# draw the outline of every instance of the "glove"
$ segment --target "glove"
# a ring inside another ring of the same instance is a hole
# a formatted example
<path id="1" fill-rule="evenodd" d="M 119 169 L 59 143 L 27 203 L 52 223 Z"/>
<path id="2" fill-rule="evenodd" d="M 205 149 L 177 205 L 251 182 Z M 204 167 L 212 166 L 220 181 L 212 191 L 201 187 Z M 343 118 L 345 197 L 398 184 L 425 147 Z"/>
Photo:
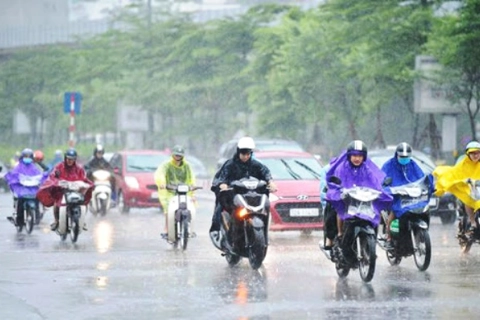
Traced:
<path id="1" fill-rule="evenodd" d="M 268 184 L 268 188 L 270 191 L 271 192 L 276 192 L 277 190 L 276 184 L 272 181 L 271 180 Z"/>
<path id="2" fill-rule="evenodd" d="M 220 184 L 219 188 L 221 189 L 219 190 L 224 190 L 228 189 L 228 185 L 224 183 L 222 183 L 223 184 Z"/>

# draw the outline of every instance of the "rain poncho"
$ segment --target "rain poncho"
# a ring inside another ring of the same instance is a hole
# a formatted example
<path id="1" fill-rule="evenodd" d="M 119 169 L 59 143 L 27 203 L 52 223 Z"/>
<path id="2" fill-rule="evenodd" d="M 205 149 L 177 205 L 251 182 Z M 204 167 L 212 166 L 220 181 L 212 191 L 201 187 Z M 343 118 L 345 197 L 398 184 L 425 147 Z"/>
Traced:
<path id="1" fill-rule="evenodd" d="M 436 195 L 440 196 L 447 192 L 450 192 L 463 202 L 467 206 L 476 210 L 480 209 L 480 201 L 476 201 L 470 197 L 470 188 L 466 183 L 462 183 L 467 179 L 480 180 L 480 163 L 476 163 L 470 160 L 470 159 L 467 155 L 453 166 L 439 166 L 432 172 L 436 180 Z"/>
<path id="2" fill-rule="evenodd" d="M 16 166 L 4 176 L 5 179 L 11 190 L 16 197 L 21 197 L 30 195 L 34 195 L 38 192 L 39 186 L 25 186 L 20 183 L 22 175 L 31 177 L 38 176 L 40 179 L 40 185 L 44 182 L 47 177 L 47 173 L 42 172 L 40 168 L 33 163 L 29 164 L 24 164 L 21 160 Z"/>
<path id="3" fill-rule="evenodd" d="M 392 178 L 391 187 L 402 186 L 416 181 L 426 176 L 425 174 L 413 159 L 406 165 L 402 165 L 398 162 L 396 154 L 390 159 L 382 166 L 382 170 L 386 175 L 388 177 Z M 416 209 L 418 207 L 424 207 L 428 201 L 415 204 L 415 205 L 402 208 L 401 203 L 401 197 L 395 196 L 392 206 L 392 210 L 397 218 L 401 217 L 404 213 L 410 210 Z M 433 185 L 433 177 L 430 175 L 428 175 L 428 179 L 430 179 L 429 199 L 434 190 Z"/>
<path id="4" fill-rule="evenodd" d="M 382 184 L 386 174 L 378 168 L 368 157 L 359 167 L 355 167 L 349 162 L 346 151 L 337 158 L 333 159 L 330 163 L 330 168 L 326 176 L 328 188 L 326 199 L 334 208 L 341 220 L 345 220 L 351 217 L 346 212 L 345 202 L 342 198 L 342 188 L 351 188 L 355 186 L 361 186 L 371 188 L 382 192 L 379 198 L 373 202 L 373 206 L 377 214 L 372 222 L 376 226 L 380 221 L 380 211 L 389 209 L 393 198 L 386 192 L 382 189 Z M 341 179 L 341 186 L 329 181 L 331 176 L 335 176 Z"/>
<path id="5" fill-rule="evenodd" d="M 182 183 L 191 186 L 195 184 L 195 177 L 192 172 L 190 165 L 187 161 L 183 160 L 180 165 L 176 165 L 175 159 L 171 158 L 171 159 L 161 164 L 157 169 L 154 174 L 154 179 L 157 186 L 165 185 L 164 186 L 171 184 L 176 185 Z M 164 212 L 168 212 L 168 204 L 171 198 L 175 193 L 171 191 L 164 189 L 159 189 L 158 193 L 160 202 L 164 210 Z M 193 194 L 189 192 L 190 196 Z"/>
<path id="6" fill-rule="evenodd" d="M 86 175 L 84 169 L 76 163 L 70 167 L 65 164 L 65 162 L 61 162 L 54 167 L 47 179 L 41 186 L 37 193 L 37 198 L 44 206 L 49 207 L 55 204 L 55 205 L 60 206 L 63 194 L 63 189 L 57 183 L 62 180 L 71 181 L 83 181 L 91 186 L 85 192 L 85 206 L 89 203 L 94 186 L 92 182 L 86 178 Z M 58 172 L 59 176 L 57 178 L 55 173 Z"/>

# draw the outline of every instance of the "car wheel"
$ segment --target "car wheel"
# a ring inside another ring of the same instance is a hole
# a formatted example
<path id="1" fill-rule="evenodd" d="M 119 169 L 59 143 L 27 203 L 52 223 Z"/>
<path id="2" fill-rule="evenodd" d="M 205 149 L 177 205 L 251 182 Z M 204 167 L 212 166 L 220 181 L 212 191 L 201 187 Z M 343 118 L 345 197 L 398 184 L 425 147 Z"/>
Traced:
<path id="1" fill-rule="evenodd" d="M 456 221 L 457 217 L 457 212 L 455 211 L 451 212 L 450 212 L 440 215 L 440 218 L 443 225 L 450 225 L 454 223 Z"/>
<path id="2" fill-rule="evenodd" d="M 120 213 L 125 214 L 129 213 L 130 207 L 129 207 L 126 205 L 124 196 L 121 190 L 118 195 L 118 209 Z"/>

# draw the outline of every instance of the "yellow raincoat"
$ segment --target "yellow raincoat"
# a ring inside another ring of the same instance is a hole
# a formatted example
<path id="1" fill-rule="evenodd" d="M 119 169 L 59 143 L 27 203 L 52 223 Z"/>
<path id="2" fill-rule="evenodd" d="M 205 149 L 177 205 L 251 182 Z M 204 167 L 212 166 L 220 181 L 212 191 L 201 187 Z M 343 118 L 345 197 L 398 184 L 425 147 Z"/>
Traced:
<path id="1" fill-rule="evenodd" d="M 476 201 L 470 197 L 470 187 L 465 181 L 469 178 L 473 180 L 480 180 L 480 162 L 476 163 L 470 160 L 469 156 L 466 156 L 453 166 L 438 166 L 433 172 L 436 182 L 436 195 L 441 196 L 446 192 L 450 192 L 463 202 L 467 206 L 473 208 L 475 211 L 480 209 L 480 201 Z"/>
<path id="2" fill-rule="evenodd" d="M 188 162 L 184 159 L 179 167 L 173 158 L 169 159 L 171 160 L 166 161 L 159 166 L 155 172 L 154 175 L 155 182 L 157 186 L 163 185 L 184 183 L 190 186 L 195 185 L 195 177 L 192 172 L 191 168 Z M 164 189 L 159 189 L 158 192 L 159 196 L 159 200 L 163 208 L 163 212 L 168 212 L 168 204 L 171 198 L 175 192 Z"/>

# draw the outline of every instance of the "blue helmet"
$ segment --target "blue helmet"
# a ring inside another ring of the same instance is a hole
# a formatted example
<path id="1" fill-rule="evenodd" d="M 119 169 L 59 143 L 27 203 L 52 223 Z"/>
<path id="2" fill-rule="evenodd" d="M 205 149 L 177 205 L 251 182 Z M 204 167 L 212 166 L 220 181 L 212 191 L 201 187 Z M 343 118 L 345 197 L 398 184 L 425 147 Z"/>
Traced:
<path id="1" fill-rule="evenodd" d="M 29 148 L 25 148 L 21 153 L 20 157 L 23 158 L 32 158 L 33 160 L 34 155 L 33 150 Z"/>
<path id="2" fill-rule="evenodd" d="M 74 148 L 70 148 L 65 152 L 64 156 L 64 160 L 69 159 L 73 159 L 75 162 L 77 158 L 77 152 Z"/>

